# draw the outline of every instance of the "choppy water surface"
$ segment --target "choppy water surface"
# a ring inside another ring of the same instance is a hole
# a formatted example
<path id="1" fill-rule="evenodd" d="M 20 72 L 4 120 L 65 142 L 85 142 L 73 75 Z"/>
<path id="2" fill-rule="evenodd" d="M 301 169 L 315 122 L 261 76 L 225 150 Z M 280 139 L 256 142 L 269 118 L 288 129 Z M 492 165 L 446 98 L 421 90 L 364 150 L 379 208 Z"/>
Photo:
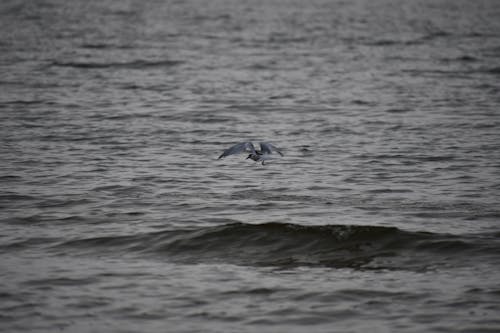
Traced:
<path id="1" fill-rule="evenodd" d="M 7 1 L 0 3 L 0 160 L 0 327 L 2 331 L 151 332 L 491 332 L 500 330 L 500 30 L 500 5 L 499 1 L 363 1 L 110 1 Z M 243 140 L 267 140 L 283 149 L 285 156 L 263 166 L 238 155 L 216 160 L 223 149 Z"/>

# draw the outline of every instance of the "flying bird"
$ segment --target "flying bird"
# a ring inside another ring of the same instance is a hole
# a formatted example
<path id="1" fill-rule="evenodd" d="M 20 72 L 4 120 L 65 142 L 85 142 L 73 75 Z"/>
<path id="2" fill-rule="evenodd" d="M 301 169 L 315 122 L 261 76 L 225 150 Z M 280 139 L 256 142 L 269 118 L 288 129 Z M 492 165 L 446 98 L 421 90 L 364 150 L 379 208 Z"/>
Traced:
<path id="1" fill-rule="evenodd" d="M 269 143 L 263 142 L 260 143 L 260 150 L 256 150 L 252 142 L 243 142 L 235 145 L 227 149 L 220 155 L 218 159 L 220 159 L 229 155 L 237 154 L 246 152 L 250 153 L 246 159 L 251 159 L 257 162 L 262 162 L 262 165 L 264 165 L 266 160 L 274 158 L 270 156 L 273 152 L 277 152 L 280 156 L 284 156 L 279 149 L 273 145 Z"/>

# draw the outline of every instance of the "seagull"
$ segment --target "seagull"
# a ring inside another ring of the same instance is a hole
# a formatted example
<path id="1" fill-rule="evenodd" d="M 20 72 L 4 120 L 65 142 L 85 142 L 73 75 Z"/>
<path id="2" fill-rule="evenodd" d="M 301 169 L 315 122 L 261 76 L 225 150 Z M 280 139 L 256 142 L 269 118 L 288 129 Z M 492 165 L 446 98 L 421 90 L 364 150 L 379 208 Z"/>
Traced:
<path id="1" fill-rule="evenodd" d="M 220 155 L 218 159 L 220 159 L 229 155 L 242 153 L 243 152 L 251 152 L 246 159 L 250 158 L 251 159 L 257 162 L 262 162 L 262 165 L 264 165 L 266 160 L 273 158 L 269 156 L 276 151 L 280 156 L 284 156 L 283 155 L 278 148 L 269 143 L 263 142 L 260 143 L 260 151 L 255 150 L 255 148 L 252 142 L 243 142 L 235 145 L 227 149 Z"/>

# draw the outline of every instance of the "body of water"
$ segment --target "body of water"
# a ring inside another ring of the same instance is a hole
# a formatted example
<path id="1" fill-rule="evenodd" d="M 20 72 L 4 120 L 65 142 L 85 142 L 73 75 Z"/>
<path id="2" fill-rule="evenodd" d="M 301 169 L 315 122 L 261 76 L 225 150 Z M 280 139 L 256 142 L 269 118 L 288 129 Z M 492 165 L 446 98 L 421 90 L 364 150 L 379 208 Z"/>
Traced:
<path id="1" fill-rule="evenodd" d="M 7 0 L 0 3 L 0 330 L 10 332 L 496 332 L 500 331 L 500 1 L 493 0 L 259 1 L 228 0 L 148 1 L 29 1 Z M 245 159 L 245 155 L 217 159 L 223 150 L 241 141 L 270 141 L 285 154 L 263 165 Z"/>

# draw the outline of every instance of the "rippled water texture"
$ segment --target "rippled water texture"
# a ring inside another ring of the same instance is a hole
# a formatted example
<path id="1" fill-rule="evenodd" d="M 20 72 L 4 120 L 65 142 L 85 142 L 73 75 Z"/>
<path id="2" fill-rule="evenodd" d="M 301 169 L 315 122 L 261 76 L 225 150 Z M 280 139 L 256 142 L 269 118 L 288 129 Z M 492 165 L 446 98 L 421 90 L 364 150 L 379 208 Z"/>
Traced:
<path id="1" fill-rule="evenodd" d="M 256 1 L 117 1 L 5 0 L 0 3 L 0 331 L 13 332 L 493 332 L 500 331 L 500 64 L 500 2 L 494 0 Z M 261 165 L 240 155 L 217 159 L 224 149 L 244 140 L 273 142 L 285 155 Z"/>

